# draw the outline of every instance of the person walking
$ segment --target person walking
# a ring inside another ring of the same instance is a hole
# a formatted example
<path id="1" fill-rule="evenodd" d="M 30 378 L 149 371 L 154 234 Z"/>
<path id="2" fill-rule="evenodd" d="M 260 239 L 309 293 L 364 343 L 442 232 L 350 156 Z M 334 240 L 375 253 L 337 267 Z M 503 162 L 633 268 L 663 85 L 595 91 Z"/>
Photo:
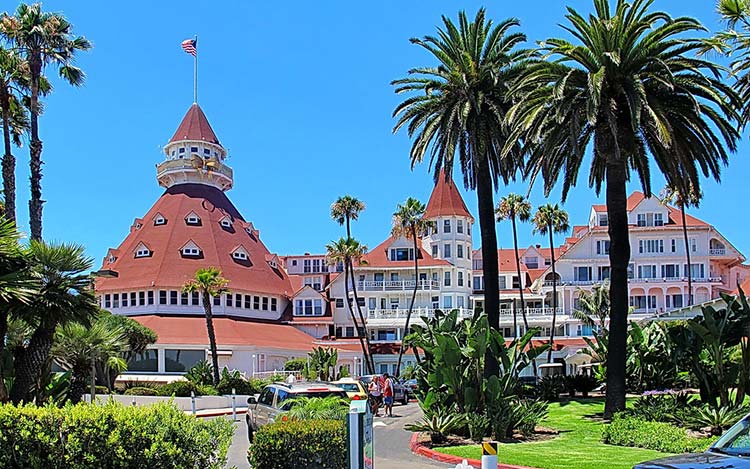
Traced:
<path id="1" fill-rule="evenodd" d="M 392 378 L 386 373 L 383 375 L 384 379 L 383 391 L 384 407 L 384 412 L 386 416 L 393 417 L 392 410 L 394 398 L 394 387 Z"/>
<path id="2" fill-rule="evenodd" d="M 373 415 L 378 416 L 379 409 L 381 397 L 381 388 L 379 382 L 378 376 L 374 376 L 370 382 L 368 387 L 368 391 L 370 398 L 370 404 Z"/>

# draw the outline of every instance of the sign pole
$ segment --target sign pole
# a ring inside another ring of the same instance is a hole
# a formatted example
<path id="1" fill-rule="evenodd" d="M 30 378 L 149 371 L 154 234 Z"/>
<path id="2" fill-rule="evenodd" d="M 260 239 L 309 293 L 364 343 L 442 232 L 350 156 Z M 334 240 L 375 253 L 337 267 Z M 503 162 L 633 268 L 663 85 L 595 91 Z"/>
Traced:
<path id="1" fill-rule="evenodd" d="M 198 86 L 197 88 L 198 70 L 198 50 L 197 45 L 198 37 L 196 34 L 194 39 L 195 43 L 195 47 L 194 66 L 194 103 L 197 103 L 197 94 Z"/>
<path id="2" fill-rule="evenodd" d="M 497 469 L 498 459 L 497 453 L 498 443 L 495 441 L 491 441 L 487 442 L 483 442 L 482 445 L 481 468 L 484 469 Z"/>

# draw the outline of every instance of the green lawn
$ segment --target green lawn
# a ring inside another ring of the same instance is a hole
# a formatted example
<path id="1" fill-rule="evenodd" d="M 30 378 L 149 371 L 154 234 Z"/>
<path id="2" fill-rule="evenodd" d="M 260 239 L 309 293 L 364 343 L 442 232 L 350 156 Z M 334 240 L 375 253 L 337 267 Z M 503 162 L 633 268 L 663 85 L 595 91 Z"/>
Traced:
<path id="1" fill-rule="evenodd" d="M 560 431 L 560 435 L 553 439 L 540 442 L 501 444 L 498 450 L 499 461 L 505 463 L 547 469 L 599 469 L 605 467 L 612 469 L 631 469 L 634 464 L 651 459 L 668 456 L 668 454 L 650 450 L 605 445 L 601 441 L 603 426 L 601 422 L 586 417 L 603 411 L 603 399 L 583 399 L 568 402 L 550 404 L 549 415 L 541 425 Z M 438 448 L 437 451 L 473 459 L 481 459 L 479 445 Z"/>

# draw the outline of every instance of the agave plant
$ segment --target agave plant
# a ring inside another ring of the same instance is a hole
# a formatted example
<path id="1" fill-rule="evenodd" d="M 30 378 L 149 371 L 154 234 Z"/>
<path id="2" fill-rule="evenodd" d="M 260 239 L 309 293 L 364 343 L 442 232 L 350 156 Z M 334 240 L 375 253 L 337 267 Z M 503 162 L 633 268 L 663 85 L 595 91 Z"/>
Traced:
<path id="1" fill-rule="evenodd" d="M 406 431 L 419 432 L 425 432 L 429 433 L 432 443 L 437 444 L 444 443 L 448 434 L 460 428 L 466 424 L 466 418 L 464 414 L 435 413 L 430 417 L 423 417 L 420 421 L 405 425 Z"/>
<path id="2" fill-rule="evenodd" d="M 729 428 L 741 419 L 747 413 L 748 409 L 743 406 L 714 406 L 708 405 L 706 406 L 697 408 L 691 413 L 685 416 L 685 422 L 688 427 L 694 429 L 708 429 L 712 435 L 721 435 L 725 429 Z"/>

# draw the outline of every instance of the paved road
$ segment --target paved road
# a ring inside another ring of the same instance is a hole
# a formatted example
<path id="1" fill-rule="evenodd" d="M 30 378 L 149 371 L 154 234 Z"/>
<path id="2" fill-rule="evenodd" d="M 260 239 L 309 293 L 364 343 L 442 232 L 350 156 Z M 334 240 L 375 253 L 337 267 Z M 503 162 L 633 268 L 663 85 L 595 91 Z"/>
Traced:
<path id="1" fill-rule="evenodd" d="M 412 433 L 404 430 L 404 425 L 418 420 L 421 416 L 421 411 L 416 403 L 411 403 L 406 406 L 398 405 L 394 406 L 394 418 L 376 417 L 374 423 L 375 459 L 375 469 L 403 469 L 407 467 L 411 469 L 426 469 L 455 467 L 431 461 L 413 454 L 409 448 L 409 443 Z"/>
<path id="2" fill-rule="evenodd" d="M 421 411 L 416 403 L 411 403 L 406 406 L 398 405 L 394 406 L 394 417 L 378 417 L 374 418 L 375 465 L 376 469 L 403 469 L 407 467 L 411 469 L 427 469 L 456 467 L 431 461 L 413 454 L 409 449 L 409 441 L 412 434 L 403 429 L 404 425 L 420 419 Z M 247 459 L 247 451 L 248 447 L 246 426 L 244 422 L 244 415 L 240 415 L 235 426 L 235 432 L 228 456 L 228 467 L 235 466 L 239 469 L 251 469 Z"/>

